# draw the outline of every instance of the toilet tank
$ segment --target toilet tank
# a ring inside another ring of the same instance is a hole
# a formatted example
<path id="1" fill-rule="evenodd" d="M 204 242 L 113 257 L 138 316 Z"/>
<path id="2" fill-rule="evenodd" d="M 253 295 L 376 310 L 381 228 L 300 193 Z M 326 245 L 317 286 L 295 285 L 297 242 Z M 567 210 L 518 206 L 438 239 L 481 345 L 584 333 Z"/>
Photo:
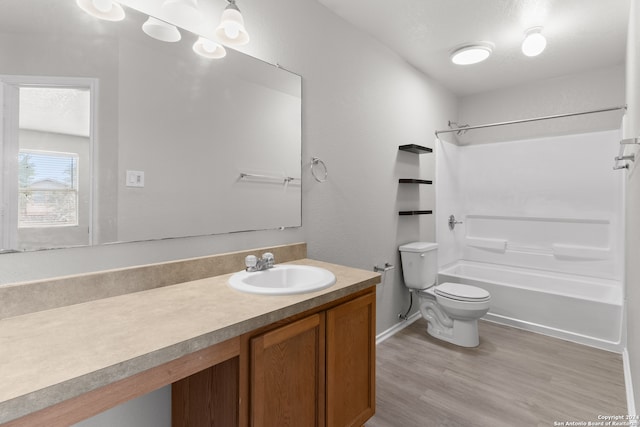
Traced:
<path id="1" fill-rule="evenodd" d="M 437 244 L 430 242 L 412 242 L 399 247 L 401 254 L 401 260 L 405 285 L 409 288 L 416 289 L 426 289 L 436 284 L 437 274 Z"/>

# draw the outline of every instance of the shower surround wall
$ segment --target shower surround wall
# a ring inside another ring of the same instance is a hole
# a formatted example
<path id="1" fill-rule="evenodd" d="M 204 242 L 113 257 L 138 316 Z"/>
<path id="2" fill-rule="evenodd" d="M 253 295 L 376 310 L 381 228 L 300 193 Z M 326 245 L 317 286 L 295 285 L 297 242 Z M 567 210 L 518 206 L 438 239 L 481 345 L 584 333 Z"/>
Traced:
<path id="1" fill-rule="evenodd" d="M 584 284 L 591 278 L 605 279 L 608 288 L 603 292 L 613 292 L 613 299 L 621 308 L 609 322 L 617 325 L 621 323 L 623 260 L 623 176 L 612 170 L 613 158 L 617 154 L 620 131 L 603 131 L 572 135 L 467 146 L 458 146 L 445 142 L 437 141 L 437 234 L 441 248 L 439 262 L 441 270 L 461 260 L 507 267 L 525 268 L 533 272 L 550 272 L 584 278 Z M 450 213 L 463 222 L 452 231 L 447 228 L 446 221 Z M 614 334 L 602 339 L 614 342 L 621 340 L 619 325 Z M 542 292 L 567 294 L 574 291 L 567 289 L 548 289 Z M 509 307 L 494 307 L 494 312 L 509 313 Z M 508 298 L 495 298 L 508 306 Z M 583 299 L 589 299 L 586 283 Z M 518 320 L 519 313 L 515 312 L 509 315 Z M 558 324 L 547 327 L 562 329 Z M 576 295 L 581 298 L 579 285 Z M 521 319 L 535 323 L 535 319 Z"/>
<path id="2" fill-rule="evenodd" d="M 534 268 L 611 279 L 621 279 L 622 217 L 622 184 L 621 175 L 612 171 L 613 158 L 617 153 L 620 132 L 610 131 L 548 138 L 469 146 L 460 151 L 459 199 L 465 222 L 456 235 L 462 252 L 460 257 L 470 260 Z"/>

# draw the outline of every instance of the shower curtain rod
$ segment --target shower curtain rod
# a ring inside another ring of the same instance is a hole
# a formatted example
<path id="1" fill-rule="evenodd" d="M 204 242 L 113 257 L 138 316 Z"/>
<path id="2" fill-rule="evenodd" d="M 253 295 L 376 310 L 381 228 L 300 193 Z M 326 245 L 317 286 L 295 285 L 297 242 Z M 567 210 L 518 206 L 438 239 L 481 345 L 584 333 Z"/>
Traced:
<path id="1" fill-rule="evenodd" d="M 470 126 L 459 126 L 456 128 L 442 130 L 438 130 L 434 133 L 437 137 L 440 133 L 445 133 L 465 131 L 475 129 L 485 128 L 508 125 L 545 120 L 575 116 L 612 111 L 621 110 L 626 110 L 628 106 L 624 105 L 622 106 L 618 106 L 605 108 L 594 110 L 561 114 L 538 117 L 527 119 L 523 119 L 501 122 Z"/>

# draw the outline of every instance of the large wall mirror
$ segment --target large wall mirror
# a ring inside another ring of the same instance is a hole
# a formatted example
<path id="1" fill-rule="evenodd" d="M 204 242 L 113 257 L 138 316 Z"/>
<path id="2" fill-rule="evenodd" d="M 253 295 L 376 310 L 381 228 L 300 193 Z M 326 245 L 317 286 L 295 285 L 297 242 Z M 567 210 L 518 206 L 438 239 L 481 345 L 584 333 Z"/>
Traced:
<path id="1" fill-rule="evenodd" d="M 148 17 L 128 7 L 125 21 L 110 22 L 94 19 L 78 8 L 74 0 L 3 0 L 0 5 L 0 108 L 2 116 L 0 194 L 2 202 L 1 248 L 4 252 L 146 240 L 301 226 L 301 77 L 231 49 L 223 59 L 209 59 L 196 55 L 191 47 L 198 37 L 183 30 L 181 42 L 167 43 L 150 38 L 140 28 Z"/>

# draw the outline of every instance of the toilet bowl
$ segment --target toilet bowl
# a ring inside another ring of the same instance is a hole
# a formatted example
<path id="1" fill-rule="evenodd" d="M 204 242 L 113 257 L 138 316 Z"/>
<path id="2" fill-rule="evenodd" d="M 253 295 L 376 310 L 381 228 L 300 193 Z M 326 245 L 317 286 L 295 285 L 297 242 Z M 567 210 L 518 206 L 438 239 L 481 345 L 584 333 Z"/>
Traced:
<path id="1" fill-rule="evenodd" d="M 485 290 L 475 286 L 453 283 L 445 283 L 436 285 L 437 271 L 437 244 L 428 242 L 415 242 L 400 246 L 404 281 L 409 290 L 418 296 L 420 313 L 428 322 L 427 332 L 434 337 L 464 347 L 474 347 L 479 345 L 479 338 L 477 320 L 486 314 L 490 307 L 490 294 Z"/>

